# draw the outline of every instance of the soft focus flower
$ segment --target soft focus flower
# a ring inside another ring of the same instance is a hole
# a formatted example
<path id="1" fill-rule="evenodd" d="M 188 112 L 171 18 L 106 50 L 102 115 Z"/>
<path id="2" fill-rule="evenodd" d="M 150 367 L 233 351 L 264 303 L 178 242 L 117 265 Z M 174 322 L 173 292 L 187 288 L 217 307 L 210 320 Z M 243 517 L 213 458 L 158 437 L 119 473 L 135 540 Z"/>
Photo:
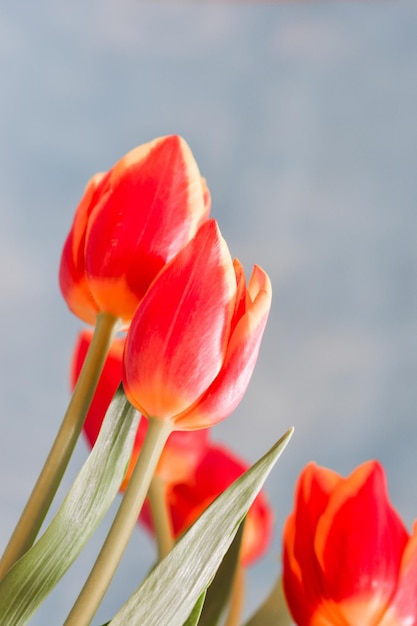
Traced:
<path id="1" fill-rule="evenodd" d="M 107 172 L 95 175 L 88 184 L 78 207 L 62 253 L 59 277 L 61 290 L 70 310 L 87 323 L 94 324 L 98 312 L 110 313 L 125 323 L 130 321 L 138 303 L 159 271 L 195 234 L 199 225 L 207 218 L 210 206 L 209 192 L 186 141 L 177 136 L 167 136 L 137 147 L 126 155 Z"/>
<path id="2" fill-rule="evenodd" d="M 172 483 L 166 492 L 167 504 L 172 522 L 174 538 L 178 538 L 220 494 L 248 469 L 249 465 L 233 454 L 227 448 L 212 444 L 206 450 L 195 469 L 194 473 L 189 475 L 188 480 L 177 484 Z M 254 501 L 248 513 L 242 540 L 241 561 L 243 565 L 249 565 L 265 553 L 271 541 L 273 524 L 273 514 L 264 492 L 260 492 Z M 148 504 L 142 510 L 140 521 L 153 533 L 153 527 L 152 517 Z"/>
<path id="3" fill-rule="evenodd" d="M 123 384 L 128 398 L 145 416 L 170 421 L 176 430 L 190 430 L 204 428 L 222 420 L 234 410 L 242 398 L 254 369 L 271 302 L 271 286 L 267 274 L 260 268 L 255 266 L 247 287 L 242 266 L 238 261 L 232 262 L 229 251 L 214 220 L 208 220 L 199 230 L 195 237 L 158 275 L 135 313 L 126 342 L 123 360 Z"/>
<path id="4" fill-rule="evenodd" d="M 303 471 L 298 482 L 294 512 L 289 516 L 284 529 L 284 587 L 288 604 L 295 622 L 300 626 L 412 626 L 417 623 L 417 526 L 410 537 L 397 513 L 389 502 L 384 472 L 379 463 L 375 461 L 362 464 L 347 478 L 311 463 Z"/>
<path id="5" fill-rule="evenodd" d="M 175 432 L 170 435 L 166 444 L 157 468 L 156 474 L 161 477 L 166 485 L 187 479 L 189 474 L 193 472 L 196 465 L 205 450 L 209 436 L 209 430 L 191 432 Z M 124 338 L 116 338 L 111 346 L 95 393 L 83 427 L 85 436 L 92 447 L 97 439 L 106 412 L 115 392 L 121 381 L 121 366 Z M 74 387 L 78 377 L 92 339 L 93 333 L 89 330 L 84 330 L 79 334 L 73 356 L 71 367 L 71 386 Z M 148 423 L 146 419 L 142 418 L 139 425 L 134 444 L 132 455 L 121 489 L 124 489 L 134 468 L 147 431 Z"/>

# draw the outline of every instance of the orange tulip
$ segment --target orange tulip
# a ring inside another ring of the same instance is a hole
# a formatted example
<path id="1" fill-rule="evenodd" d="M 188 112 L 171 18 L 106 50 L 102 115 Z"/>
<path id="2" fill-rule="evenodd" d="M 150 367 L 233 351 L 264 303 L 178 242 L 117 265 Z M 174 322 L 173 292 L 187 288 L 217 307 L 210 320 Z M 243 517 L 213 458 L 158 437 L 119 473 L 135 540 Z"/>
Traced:
<path id="1" fill-rule="evenodd" d="M 201 223 L 207 218 L 210 208 L 209 192 L 186 141 L 177 136 L 167 136 L 137 147 L 126 155 L 106 173 L 97 174 L 90 180 L 76 212 L 72 226 L 63 249 L 59 277 L 61 290 L 70 310 L 87 323 L 94 324 L 99 312 L 107 313 L 128 323 L 150 284 L 162 267 L 193 237 Z"/>
<path id="2" fill-rule="evenodd" d="M 283 576 L 286 598 L 294 620 L 300 626 L 412 626 L 417 624 L 417 525 L 411 538 L 389 500 L 383 468 L 375 461 L 362 464 L 347 478 L 311 463 L 302 472 L 297 487 L 295 509 L 288 519 L 284 529 L 284 571 Z"/>
<path id="3" fill-rule="evenodd" d="M 208 220 L 199 230 L 195 237 L 160 273 L 143 299 L 134 316 L 126 341 L 123 360 L 123 385 L 129 399 L 145 416 L 170 421 L 175 430 L 193 430 L 207 427 L 227 417 L 236 407 L 242 398 L 254 369 L 271 302 L 271 286 L 267 274 L 256 265 L 247 287 L 242 266 L 238 261 L 232 262 L 229 251 L 214 220 Z"/>
<path id="4" fill-rule="evenodd" d="M 168 439 L 157 468 L 156 474 L 161 477 L 166 485 L 187 479 L 194 469 L 205 450 L 209 436 L 209 430 L 192 432 L 173 432 Z M 94 396 L 83 427 L 84 433 L 90 445 L 93 446 L 98 436 L 106 412 L 115 392 L 121 381 L 121 366 L 124 338 L 116 338 L 111 346 Z M 75 386 L 92 339 L 93 332 L 85 329 L 79 335 L 74 352 L 71 367 L 71 387 Z M 135 465 L 145 437 L 148 423 L 146 419 L 142 418 L 137 431 L 132 455 L 121 489 L 125 488 Z"/>
<path id="5" fill-rule="evenodd" d="M 217 445 L 209 445 L 202 456 L 193 473 L 190 473 L 187 480 L 176 484 L 172 482 L 166 492 L 167 504 L 171 518 L 174 537 L 177 538 L 185 532 L 199 516 L 214 500 L 218 496 L 248 469 L 249 465 L 233 454 L 225 447 Z M 260 492 L 254 501 L 248 513 L 242 538 L 241 561 L 242 565 L 250 565 L 264 554 L 269 546 L 272 537 L 273 521 L 273 514 L 264 492 Z M 139 519 L 149 531 L 153 533 L 153 523 L 149 505 L 145 504 Z"/>

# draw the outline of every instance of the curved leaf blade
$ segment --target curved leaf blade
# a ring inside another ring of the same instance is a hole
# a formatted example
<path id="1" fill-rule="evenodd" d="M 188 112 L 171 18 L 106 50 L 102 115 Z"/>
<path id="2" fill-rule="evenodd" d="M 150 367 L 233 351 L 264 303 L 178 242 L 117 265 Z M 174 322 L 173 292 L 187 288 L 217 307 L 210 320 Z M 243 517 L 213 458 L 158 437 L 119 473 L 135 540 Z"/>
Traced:
<path id="1" fill-rule="evenodd" d="M 183 626 L 202 593 L 210 584 L 237 531 L 239 525 L 274 465 L 285 448 L 293 432 L 291 428 L 275 445 L 272 449 L 216 499 L 177 543 L 169 555 L 154 568 L 152 572 L 111 621 L 110 626 L 144 626 Z"/>
<path id="2" fill-rule="evenodd" d="M 45 532 L 29 551 L 10 569 L 0 583 L 1 626 L 23 626 L 74 561 L 108 510 L 118 491 L 130 457 L 137 428 L 139 416 L 135 410 L 128 402 L 122 390 L 118 389 L 106 415 L 100 434 L 92 451 L 58 511 Z"/>
<path id="3" fill-rule="evenodd" d="M 236 571 L 239 564 L 239 557 L 243 533 L 245 524 L 246 517 L 240 524 L 235 536 L 215 575 L 213 580 L 207 590 L 206 597 L 199 622 L 199 626 L 217 626 L 231 597 Z"/>
<path id="4" fill-rule="evenodd" d="M 190 615 L 186 621 L 183 626 L 197 626 L 200 621 L 200 617 L 203 606 L 205 599 L 206 594 L 207 593 L 203 592 L 197 601 Z"/>

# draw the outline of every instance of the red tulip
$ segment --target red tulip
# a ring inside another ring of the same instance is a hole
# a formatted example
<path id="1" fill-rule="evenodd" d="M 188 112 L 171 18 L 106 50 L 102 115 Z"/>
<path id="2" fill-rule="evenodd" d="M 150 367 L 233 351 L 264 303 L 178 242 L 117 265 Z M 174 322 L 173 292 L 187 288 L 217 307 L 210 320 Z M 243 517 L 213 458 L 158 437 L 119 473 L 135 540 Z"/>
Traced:
<path id="1" fill-rule="evenodd" d="M 271 286 L 267 274 L 256 265 L 247 287 L 242 266 L 238 261 L 233 262 L 215 221 L 210 219 L 199 230 L 195 237 L 160 273 L 143 299 L 134 316 L 126 342 L 123 360 L 123 384 L 127 395 L 132 404 L 148 417 L 170 421 L 176 430 L 193 430 L 207 427 L 227 417 L 236 407 L 242 398 L 254 369 L 271 302 Z"/>
<path id="2" fill-rule="evenodd" d="M 417 527 L 411 538 L 388 498 L 385 476 L 382 467 L 375 461 L 362 464 L 347 478 L 311 463 L 302 472 L 297 487 L 295 509 L 288 519 L 284 529 L 284 588 L 288 604 L 295 622 L 300 626 L 411 626 L 417 624 Z"/>
<path id="3" fill-rule="evenodd" d="M 103 312 L 111 314 L 125 323 L 129 322 L 137 306 L 157 273 L 194 236 L 198 227 L 208 216 L 210 201 L 208 190 L 186 141 L 177 136 L 168 136 L 137 147 L 126 155 L 106 173 L 97 174 L 90 180 L 78 208 L 62 254 L 59 277 L 61 290 L 71 311 L 88 323 L 94 324 L 98 313 Z"/>
<path id="4" fill-rule="evenodd" d="M 192 432 L 173 432 L 168 439 L 155 473 L 162 478 L 168 486 L 172 481 L 176 482 L 185 480 L 194 469 L 205 449 L 208 441 L 209 430 Z M 106 361 L 84 425 L 84 433 L 90 445 L 93 446 L 97 438 L 106 412 L 115 392 L 121 381 L 121 366 L 124 338 L 116 338 L 112 344 Z M 71 385 L 74 387 L 78 377 L 92 339 L 93 331 L 85 330 L 79 335 L 74 352 L 71 369 Z M 144 440 L 148 423 L 146 419 L 142 418 L 137 432 L 131 459 L 121 489 L 125 488 L 132 472 Z"/>
<path id="5" fill-rule="evenodd" d="M 200 460 L 194 471 L 185 482 L 173 483 L 166 491 L 167 502 L 172 522 L 174 537 L 178 538 L 220 494 L 248 469 L 249 465 L 231 453 L 227 448 L 216 445 L 210 445 Z M 262 491 L 254 501 L 248 513 L 242 540 L 241 561 L 243 565 L 249 565 L 265 553 L 271 541 L 273 522 L 273 514 L 265 495 Z M 153 533 L 152 515 L 147 504 L 143 509 L 139 520 Z"/>

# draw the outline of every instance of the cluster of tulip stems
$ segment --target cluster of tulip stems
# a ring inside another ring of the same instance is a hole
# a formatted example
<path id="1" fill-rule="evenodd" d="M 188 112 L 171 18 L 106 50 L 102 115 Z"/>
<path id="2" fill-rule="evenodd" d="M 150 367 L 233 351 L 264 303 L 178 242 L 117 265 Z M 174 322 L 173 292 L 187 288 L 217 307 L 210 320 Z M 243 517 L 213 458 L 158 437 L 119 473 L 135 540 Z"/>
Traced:
<path id="1" fill-rule="evenodd" d="M 293 433 L 291 428 L 252 468 L 227 447 L 213 440 L 209 428 L 229 416 L 241 401 L 254 369 L 271 304 L 271 282 L 263 269 L 255 265 L 248 281 L 239 260 L 232 258 L 215 220 L 210 217 L 210 192 L 187 143 L 178 136 L 165 136 L 133 149 L 105 173 L 96 174 L 87 185 L 63 248 L 59 273 L 60 290 L 71 312 L 89 326 L 79 332 L 71 363 L 72 396 L 52 448 L 0 562 L 0 626 L 25 625 L 81 552 L 119 492 L 123 493 L 109 533 L 65 621 L 65 626 L 86 626 L 92 622 L 138 522 L 155 537 L 158 553 L 156 566 L 107 623 L 113 626 L 207 626 L 243 624 L 244 570 L 268 550 L 273 531 L 273 511 L 261 487 Z M 417 623 L 417 525 L 410 535 L 389 500 L 383 467 L 376 461 L 368 461 L 346 478 L 310 462 L 299 476 L 293 511 L 283 527 L 282 570 L 266 600 L 246 622 L 246 626 L 333 626 L 412 626 Z M 82 430 L 92 450 L 70 490 L 45 529 L 44 521 Z"/>

